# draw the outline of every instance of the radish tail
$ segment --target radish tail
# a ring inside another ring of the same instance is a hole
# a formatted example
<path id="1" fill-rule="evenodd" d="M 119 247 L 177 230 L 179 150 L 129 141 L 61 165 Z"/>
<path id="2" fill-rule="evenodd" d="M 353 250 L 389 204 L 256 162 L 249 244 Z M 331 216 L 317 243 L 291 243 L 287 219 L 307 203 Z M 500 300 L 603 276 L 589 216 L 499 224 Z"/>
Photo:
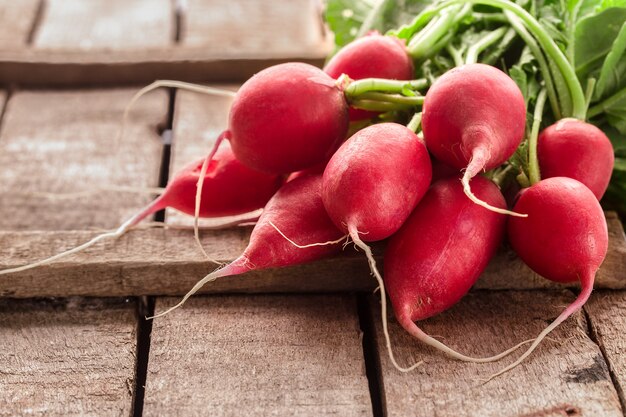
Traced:
<path id="1" fill-rule="evenodd" d="M 207 260 L 220 266 L 221 264 L 210 257 L 204 249 L 199 236 L 199 217 L 201 202 L 202 191 L 205 177 L 210 161 L 212 160 L 221 143 L 226 137 L 229 131 L 224 131 L 217 138 L 212 149 L 204 161 L 200 172 L 196 188 L 194 222 L 194 236 L 196 243 Z"/>
<path id="2" fill-rule="evenodd" d="M 182 306 L 187 300 L 190 297 L 203 287 L 206 283 L 211 282 L 219 278 L 228 276 L 237 275 L 252 270 L 246 266 L 245 258 L 241 257 L 240 258 L 220 269 L 214 271 L 207 275 L 195 284 L 193 288 L 188 292 L 186 294 L 181 301 L 172 307 L 165 311 L 150 317 L 146 317 L 147 320 L 154 319 L 165 315 Z"/>
<path id="3" fill-rule="evenodd" d="M 209 226 L 202 226 L 198 229 L 203 230 L 221 230 L 231 228 L 238 226 L 253 225 L 257 222 L 260 216 L 257 214 L 248 217 Z M 158 222 L 150 222 L 144 223 L 146 228 L 161 228 L 175 230 L 193 230 L 193 226 L 180 225 L 172 224 L 168 224 L 164 222 Z"/>
<path id="4" fill-rule="evenodd" d="M 516 367 L 528 357 L 548 334 L 564 321 L 577 311 L 582 308 L 592 293 L 595 274 L 595 272 L 587 271 L 581 280 L 581 291 L 576 300 L 572 303 L 547 327 L 540 333 L 528 349 L 516 361 L 489 377 L 484 383 L 486 383 Z"/>
<path id="5" fill-rule="evenodd" d="M 345 240 L 347 245 L 349 237 L 348 235 L 342 236 L 341 238 L 331 241 L 322 242 L 307 244 L 302 245 L 295 242 L 284 234 L 273 222 L 269 221 L 269 224 L 286 240 L 294 246 L 301 249 L 319 246 L 324 246 L 336 244 L 340 243 Z M 345 243 L 344 246 L 345 248 Z"/>
<path id="6" fill-rule="evenodd" d="M 131 228 L 148 216 L 166 207 L 162 196 L 154 200 L 146 207 L 125 222 L 114 231 L 101 234 L 78 246 L 50 257 L 42 260 L 15 268 L 5 269 L 0 271 L 0 275 L 15 273 L 31 269 L 48 264 L 65 257 L 82 251 L 90 247 L 103 240 L 113 238 L 118 238 L 127 232 Z"/>
<path id="7" fill-rule="evenodd" d="M 485 363 L 497 361 L 505 357 L 520 348 L 520 347 L 533 341 L 533 339 L 531 339 L 521 342 L 499 354 L 490 357 L 480 358 L 469 357 L 458 352 L 452 349 L 438 340 L 428 335 L 415 324 L 411 319 L 409 314 L 404 314 L 404 313 L 398 316 L 398 320 L 400 324 L 409 334 L 423 343 L 443 352 L 449 356 L 455 359 L 467 362 L 480 363 Z"/>
<path id="8" fill-rule="evenodd" d="M 475 148 L 468 166 L 466 169 L 462 179 L 463 188 L 465 193 L 471 201 L 491 211 L 518 217 L 527 217 L 527 214 L 522 214 L 492 206 L 486 202 L 479 199 L 472 192 L 470 186 L 470 180 L 481 172 L 485 167 L 488 156 L 488 152 L 484 147 L 480 146 Z"/>
<path id="9" fill-rule="evenodd" d="M 125 108 L 122 119 L 122 126 L 114 142 L 115 149 L 118 149 L 119 143 L 123 137 L 128 120 L 128 118 L 130 111 L 136 102 L 144 95 L 156 89 L 164 87 L 177 88 L 203 94 L 214 95 L 233 98 L 237 95 L 235 92 L 228 90 L 179 81 L 171 80 L 158 80 L 145 87 L 144 87 L 135 94 Z"/>
<path id="10" fill-rule="evenodd" d="M 418 362 L 409 367 L 403 367 L 398 364 L 394 356 L 391 346 L 390 335 L 389 337 L 387 318 L 386 295 L 383 279 L 377 268 L 375 260 L 372 253 L 371 248 L 360 239 L 358 231 L 354 225 L 349 225 L 348 228 L 350 236 L 354 243 L 365 252 L 372 272 L 378 282 L 381 299 L 381 317 L 386 346 L 388 353 L 390 359 L 395 368 L 402 372 L 409 372 L 421 365 L 423 361 Z"/>

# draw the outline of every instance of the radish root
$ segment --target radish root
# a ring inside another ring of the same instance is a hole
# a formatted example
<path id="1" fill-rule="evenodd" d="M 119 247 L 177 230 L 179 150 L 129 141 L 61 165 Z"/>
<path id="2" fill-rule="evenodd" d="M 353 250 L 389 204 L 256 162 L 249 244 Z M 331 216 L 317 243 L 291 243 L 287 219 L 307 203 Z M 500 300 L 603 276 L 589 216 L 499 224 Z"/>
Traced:
<path id="1" fill-rule="evenodd" d="M 587 276 L 582 280 L 582 287 L 581 292 L 574 302 L 567 307 L 554 321 L 539 334 L 532 344 L 517 360 L 496 373 L 488 377 L 484 382 L 484 384 L 516 367 L 524 361 L 537 347 L 546 336 L 559 325 L 582 307 L 590 297 L 593 289 L 593 282 L 594 272 L 587 272 Z"/>
<path id="2" fill-rule="evenodd" d="M 468 166 L 462 178 L 463 189 L 468 198 L 473 202 L 489 210 L 497 213 L 519 217 L 527 217 L 529 215 L 495 207 L 480 199 L 473 194 L 470 187 L 470 180 L 477 175 L 484 169 L 488 154 L 486 150 L 482 147 L 476 147 Z"/>
<path id="3" fill-rule="evenodd" d="M 390 359 L 395 368 L 404 373 L 409 372 L 421 365 L 424 361 L 419 361 L 409 367 L 403 367 L 398 364 L 391 348 L 391 343 L 388 328 L 387 317 L 386 294 L 383 280 L 377 268 L 375 260 L 372 253 L 371 248 L 360 239 L 359 233 L 354 225 L 350 225 L 348 228 L 349 234 L 354 243 L 365 252 L 372 272 L 378 282 L 380 290 L 381 310 L 381 317 L 386 346 L 388 353 Z"/>
<path id="4" fill-rule="evenodd" d="M 331 241 L 322 242 L 303 245 L 298 244 L 285 235 L 273 222 L 269 221 L 269 224 L 285 239 L 294 246 L 301 249 L 319 246 L 324 246 L 336 244 L 346 241 L 344 244 L 344 248 L 348 243 L 349 239 L 349 235 L 342 236 L 341 238 Z"/>

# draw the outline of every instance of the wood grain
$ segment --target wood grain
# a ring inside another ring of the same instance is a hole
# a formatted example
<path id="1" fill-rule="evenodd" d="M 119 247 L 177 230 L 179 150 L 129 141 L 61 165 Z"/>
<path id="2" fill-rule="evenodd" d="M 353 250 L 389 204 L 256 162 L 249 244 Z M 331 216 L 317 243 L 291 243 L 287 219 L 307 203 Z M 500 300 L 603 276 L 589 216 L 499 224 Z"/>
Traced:
<path id="1" fill-rule="evenodd" d="M 22 297 L 77 295 L 104 296 L 152 295 L 174 295 L 186 293 L 196 281 L 216 267 L 208 263 L 195 245 L 192 230 L 156 229 L 132 231 L 117 241 L 102 242 L 84 252 L 50 265 L 11 275 L 0 276 L 0 296 Z M 334 258 L 294 267 L 265 270 L 217 280 L 207 285 L 200 291 L 206 293 L 243 292 L 317 292 L 340 291 L 371 291 L 375 286 L 363 254 L 348 248 Z M 98 233 L 85 231 L 45 232 L 0 232 L 0 269 L 15 267 L 48 257 L 89 240 Z M 544 289 L 550 286 L 560 288 L 546 280 L 540 279 L 517 258 L 505 251 L 496 256 L 477 284 L 478 288 L 511 289 Z M 251 228 L 245 227 L 218 231 L 202 231 L 201 236 L 204 248 L 212 258 L 222 262 L 233 261 L 245 248 Z M 597 276 L 595 288 L 626 288 L 626 275 L 623 270 L 626 256 L 621 255 L 624 247 L 622 227 L 615 216 L 610 223 L 611 233 L 610 253 L 607 259 L 614 259 L 614 263 L 605 262 Z M 382 265 L 383 244 L 373 245 L 378 262 Z"/>
<path id="2" fill-rule="evenodd" d="M 592 331 L 596 341 L 600 346 L 607 361 L 623 406 L 625 405 L 626 393 L 626 339 L 623 332 L 626 327 L 626 291 L 595 291 L 585 308 L 589 316 Z"/>
<path id="3" fill-rule="evenodd" d="M 366 416 L 372 413 L 364 365 L 355 298 L 351 296 L 264 295 L 258 296 L 197 297 L 190 299 L 184 307 L 156 320 L 153 325 L 144 410 L 146 416 L 176 415 L 195 416 L 283 415 L 298 416 Z M 157 299 L 156 312 L 163 311 L 179 299 Z"/>
<path id="4" fill-rule="evenodd" d="M 122 300 L 97 300 L 67 299 L 42 301 L 24 300 L 0 300 L 0 416 L 31 415 L 72 415 L 131 416 L 134 378 L 136 335 L 135 303 Z"/>
<path id="5" fill-rule="evenodd" d="M 234 54 L 244 55 L 264 50 L 270 50 L 279 55 L 297 55 L 303 50 L 317 50 L 323 53 L 329 46 L 321 16 L 321 3 L 314 0 L 301 0 L 281 1 L 269 3 L 255 0 L 190 0 L 183 3 L 188 6 L 183 12 L 183 27 L 181 39 L 182 46 L 203 47 L 217 54 L 226 49 Z"/>
<path id="6" fill-rule="evenodd" d="M 115 227 L 151 201 L 149 194 L 101 190 L 109 186 L 153 187 L 157 185 L 162 145 L 156 126 L 165 118 L 167 110 L 167 95 L 161 91 L 142 98 L 131 113 L 125 134 L 116 150 L 115 139 L 119 132 L 123 110 L 136 90 L 132 89 L 108 90 L 17 92 L 9 99 L 0 135 L 0 191 L 4 197 L 0 201 L 0 230 L 62 230 Z M 94 191 L 94 193 L 66 199 L 40 197 L 37 192 L 58 193 L 76 193 Z"/>
<path id="7" fill-rule="evenodd" d="M 0 0 L 0 50 L 23 50 L 28 47 L 27 42 L 31 29 L 35 22 L 35 18 L 39 4 L 41 0 Z"/>
<path id="8" fill-rule="evenodd" d="M 112 51 L 162 48 L 173 43 L 174 35 L 174 18 L 171 1 L 167 0 L 56 0 L 47 0 L 41 23 L 34 39 L 34 47 L 40 49 L 75 50 L 85 51 L 100 50 Z M 71 30 L 67 29 L 71 24 Z"/>
<path id="9" fill-rule="evenodd" d="M 550 335 L 559 342 L 546 341 L 521 365 L 504 375 L 484 385 L 480 381 L 511 362 L 506 359 L 492 364 L 470 364 L 452 360 L 420 344 L 390 319 L 390 330 L 393 350 L 400 364 L 410 364 L 423 359 L 426 363 L 411 373 L 401 374 L 390 364 L 382 336 L 378 302 L 372 302 L 371 306 L 380 361 L 380 372 L 383 389 L 383 402 L 387 417 L 412 415 L 445 417 L 480 416 L 484 417 L 517 416 L 537 417 L 576 416 L 623 416 L 619 400 L 600 349 L 588 336 L 584 315 L 580 312 L 564 323 Z M 539 292 L 476 292 L 469 295 L 450 311 L 420 323 L 423 329 L 458 350 L 473 356 L 487 356 L 504 350 L 527 338 L 535 337 L 575 296 L 569 291 L 546 291 Z"/>

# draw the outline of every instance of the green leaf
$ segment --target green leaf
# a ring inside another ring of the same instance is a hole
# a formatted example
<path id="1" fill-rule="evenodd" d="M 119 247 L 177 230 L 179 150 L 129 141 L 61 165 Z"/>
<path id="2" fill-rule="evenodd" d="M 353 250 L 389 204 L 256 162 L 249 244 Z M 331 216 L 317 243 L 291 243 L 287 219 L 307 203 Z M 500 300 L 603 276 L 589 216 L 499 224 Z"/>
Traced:
<path id="1" fill-rule="evenodd" d="M 325 12 L 325 19 L 329 27 L 334 34 L 334 38 L 336 46 L 342 46 L 352 41 L 356 36 L 360 28 L 376 4 L 376 0 L 328 0 Z"/>
<path id="2" fill-rule="evenodd" d="M 391 29 L 397 28 L 409 22 L 432 2 L 427 0 L 328 0 L 325 12 L 325 18 L 331 30 L 335 35 L 335 45 L 339 47 L 343 46 L 355 39 L 359 34 L 364 34 L 369 31 L 374 30 L 384 33 Z"/>
<path id="3" fill-rule="evenodd" d="M 594 94 L 594 100 L 596 101 L 615 92 L 626 85 L 626 21 L 622 26 L 618 35 L 605 59 L 601 69 L 599 78 L 597 82 Z"/>
<path id="4" fill-rule="evenodd" d="M 575 52 L 576 72 L 580 80 L 584 82 L 590 77 L 594 70 L 598 70 L 601 66 L 606 56 L 611 50 L 612 46 L 620 31 L 622 26 L 626 20 L 626 8 L 621 8 L 611 7 L 595 15 L 589 16 L 579 21 L 575 30 Z"/>

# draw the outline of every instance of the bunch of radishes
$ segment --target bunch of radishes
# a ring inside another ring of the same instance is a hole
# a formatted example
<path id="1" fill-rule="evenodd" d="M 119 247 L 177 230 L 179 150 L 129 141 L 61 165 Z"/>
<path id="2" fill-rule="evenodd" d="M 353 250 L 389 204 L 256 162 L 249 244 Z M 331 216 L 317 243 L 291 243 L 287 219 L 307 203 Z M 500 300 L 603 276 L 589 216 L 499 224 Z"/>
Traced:
<path id="1" fill-rule="evenodd" d="M 536 104 L 536 118 L 529 136 L 530 186 L 521 190 L 509 208 L 498 185 L 480 173 L 500 167 L 515 153 L 526 134 L 526 102 L 517 84 L 502 71 L 489 65 L 470 63 L 452 69 L 434 81 L 412 80 L 415 65 L 402 40 L 373 33 L 357 40 L 336 53 L 323 70 L 301 63 L 280 64 L 263 70 L 244 83 L 234 98 L 226 131 L 220 136 L 210 157 L 192 164 L 177 174 L 160 197 L 116 231 L 115 237 L 154 212 L 169 206 L 191 215 L 214 217 L 246 213 L 259 208 L 265 208 L 253 229 L 248 247 L 237 260 L 203 278 L 174 309 L 210 280 L 255 270 L 300 264 L 336 254 L 349 239 L 365 252 L 381 290 L 384 330 L 387 335 L 385 301 L 388 292 L 398 322 L 414 337 L 458 359 L 479 362 L 498 360 L 519 346 L 489 358 L 472 358 L 454 351 L 421 331 L 415 323 L 450 308 L 468 292 L 505 238 L 525 263 L 545 278 L 562 283 L 581 281 L 582 293 L 506 371 L 524 359 L 551 330 L 582 306 L 591 294 L 595 274 L 606 255 L 608 240 L 606 221 L 599 200 L 609 183 L 614 155 L 610 141 L 598 128 L 578 119 L 566 118 L 538 133 L 545 93 Z M 367 243 L 389 238 L 383 275 L 379 273 Z M 433 162 L 447 166 L 449 175 L 433 180 Z M 387 336 L 387 344 L 393 363 L 402 370 L 393 357 Z M 49 260 L 1 273 L 37 266 Z M 408 125 L 397 123 L 409 114 Z"/>

